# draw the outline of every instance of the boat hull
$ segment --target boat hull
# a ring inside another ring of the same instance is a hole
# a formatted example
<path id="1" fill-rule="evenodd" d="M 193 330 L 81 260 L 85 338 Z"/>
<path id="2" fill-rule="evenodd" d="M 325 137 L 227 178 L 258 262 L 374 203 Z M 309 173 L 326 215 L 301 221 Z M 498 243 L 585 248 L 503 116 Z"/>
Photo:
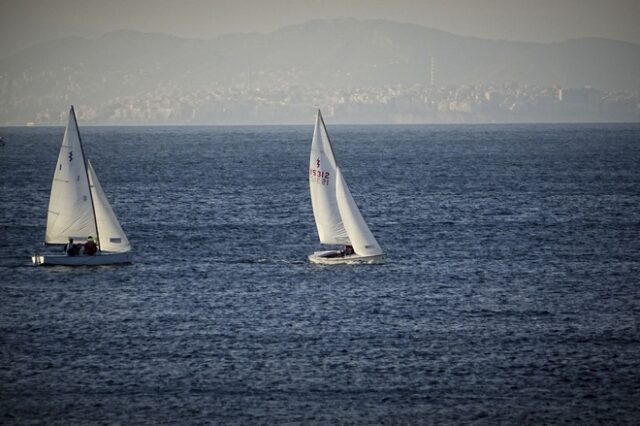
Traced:
<path id="1" fill-rule="evenodd" d="M 84 266 L 111 265 L 116 264 L 126 264 L 132 262 L 132 252 L 101 252 L 92 256 L 79 255 L 81 256 L 70 256 L 63 254 L 37 254 L 31 257 L 33 264 L 37 266 L 43 265 Z"/>
<path id="2" fill-rule="evenodd" d="M 325 265 L 350 264 L 382 264 L 386 262 L 383 254 L 367 256 L 356 254 L 345 256 L 339 255 L 341 251 L 335 250 L 317 251 L 307 257 L 311 263 Z"/>

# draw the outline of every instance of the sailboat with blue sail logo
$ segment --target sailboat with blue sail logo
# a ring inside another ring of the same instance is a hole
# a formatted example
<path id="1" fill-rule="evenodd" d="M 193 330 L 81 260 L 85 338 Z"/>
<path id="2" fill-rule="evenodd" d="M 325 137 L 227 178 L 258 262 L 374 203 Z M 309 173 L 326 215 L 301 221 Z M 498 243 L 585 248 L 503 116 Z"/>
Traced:
<path id="1" fill-rule="evenodd" d="M 34 265 L 62 265 L 71 266 L 104 265 L 131 263 L 132 259 L 131 246 L 101 186 L 91 162 L 85 159 L 82 143 L 73 106 L 71 106 L 69 115 L 52 182 L 45 235 L 45 245 L 61 248 L 64 244 L 65 249 L 45 254 L 35 254 L 31 258 Z"/>

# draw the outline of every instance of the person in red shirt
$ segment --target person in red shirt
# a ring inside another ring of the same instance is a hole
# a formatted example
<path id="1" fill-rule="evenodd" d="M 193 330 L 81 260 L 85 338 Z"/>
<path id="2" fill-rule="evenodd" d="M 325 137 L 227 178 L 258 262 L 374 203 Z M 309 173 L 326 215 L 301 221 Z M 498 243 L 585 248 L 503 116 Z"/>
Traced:
<path id="1" fill-rule="evenodd" d="M 85 255 L 94 256 L 97 251 L 97 246 L 92 237 L 93 236 L 89 236 L 86 243 L 84 245 L 84 253 Z"/>

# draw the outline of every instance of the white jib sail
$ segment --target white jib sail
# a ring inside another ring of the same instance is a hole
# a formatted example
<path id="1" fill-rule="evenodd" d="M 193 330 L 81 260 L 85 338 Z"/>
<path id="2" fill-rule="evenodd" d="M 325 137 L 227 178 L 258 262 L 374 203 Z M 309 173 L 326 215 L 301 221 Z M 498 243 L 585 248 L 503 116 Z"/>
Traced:
<path id="1" fill-rule="evenodd" d="M 320 112 L 318 109 L 311 148 L 309 170 L 309 178 L 311 201 L 320 241 L 323 244 L 349 244 L 349 239 L 339 212 L 335 195 L 337 166 L 329 138 Z"/>
<path id="2" fill-rule="evenodd" d="M 96 229 L 85 163 L 76 118 L 72 106 L 70 112 L 53 178 L 49 202 L 45 238 L 45 242 L 51 244 L 67 244 L 69 236 L 80 242 L 85 240 L 90 235 L 96 235 Z"/>
<path id="3" fill-rule="evenodd" d="M 108 201 L 90 161 L 88 161 L 88 168 L 89 182 L 91 187 L 98 230 L 100 249 L 107 252 L 123 252 L 130 251 L 131 247 L 127 238 Z"/>
<path id="4" fill-rule="evenodd" d="M 347 233 L 356 254 L 367 256 L 378 255 L 383 253 L 381 248 L 372 234 L 362 216 L 339 169 L 336 172 L 336 194 L 337 204 Z"/>

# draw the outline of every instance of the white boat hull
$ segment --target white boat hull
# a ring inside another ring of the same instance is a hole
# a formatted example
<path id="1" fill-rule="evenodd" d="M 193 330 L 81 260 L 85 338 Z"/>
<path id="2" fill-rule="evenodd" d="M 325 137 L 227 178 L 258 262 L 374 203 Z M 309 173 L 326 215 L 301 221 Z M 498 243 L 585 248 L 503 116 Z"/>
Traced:
<path id="1" fill-rule="evenodd" d="M 328 265 L 345 264 L 384 264 L 385 259 L 383 254 L 366 256 L 357 254 L 355 254 L 344 256 L 340 255 L 340 251 L 336 250 L 317 251 L 308 256 L 309 262 L 316 264 Z"/>
<path id="2" fill-rule="evenodd" d="M 31 257 L 33 264 L 37 266 L 42 265 L 86 266 L 108 265 L 132 263 L 132 252 L 101 252 L 92 256 L 83 255 L 75 256 L 69 256 L 65 254 L 37 254 Z"/>

